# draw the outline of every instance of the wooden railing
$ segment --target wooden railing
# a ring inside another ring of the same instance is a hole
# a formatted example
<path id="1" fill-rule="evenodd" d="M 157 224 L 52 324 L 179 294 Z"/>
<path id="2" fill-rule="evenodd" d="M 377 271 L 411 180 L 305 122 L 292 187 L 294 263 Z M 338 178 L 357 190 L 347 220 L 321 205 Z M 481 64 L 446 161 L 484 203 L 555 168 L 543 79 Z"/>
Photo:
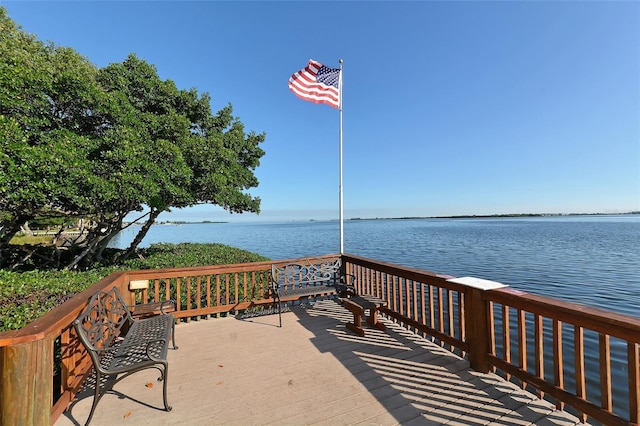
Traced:
<path id="1" fill-rule="evenodd" d="M 177 300 L 177 310 L 173 315 L 184 321 L 248 309 L 271 300 L 264 298 L 268 283 L 268 272 L 272 263 L 283 264 L 294 259 L 276 261 L 202 267 L 118 272 L 107 277 L 30 324 L 19 330 L 0 333 L 0 425 L 52 425 L 67 408 L 91 371 L 91 363 L 75 334 L 72 323 L 86 306 L 90 297 L 96 292 L 117 287 L 127 303 L 131 304 L 162 300 L 167 298 Z M 132 290 L 131 283 L 142 282 L 149 283 L 143 290 Z M 339 255 L 330 255 L 304 260 L 325 259 L 336 259 Z"/>
<path id="2" fill-rule="evenodd" d="M 383 312 L 387 317 L 469 359 L 472 368 L 486 372 L 496 369 L 506 377 L 534 387 L 542 397 L 553 398 L 560 409 L 567 405 L 606 424 L 638 424 L 640 385 L 638 346 L 640 339 L 640 319 L 601 311 L 516 291 L 506 288 L 488 290 L 461 283 L 452 277 L 350 255 L 342 255 L 346 271 L 355 275 L 358 291 L 384 298 L 390 303 Z M 91 370 L 91 365 L 72 328 L 71 323 L 85 307 L 90 296 L 97 291 L 117 287 L 130 304 L 171 298 L 177 301 L 176 317 L 184 321 L 248 310 L 271 301 L 265 297 L 271 263 L 283 264 L 294 260 L 288 260 L 190 268 L 118 272 L 109 276 L 22 329 L 0 334 L 0 425 L 26 424 L 43 425 L 53 424 L 71 402 Z M 601 383 L 594 387 L 588 371 L 593 364 L 598 371 Z M 332 260 L 340 255 L 328 255 L 304 260 Z M 595 339 L 600 347 L 594 351 L 587 345 Z M 621 385 L 619 372 L 624 368 L 626 380 Z M 574 363 L 563 363 L 569 352 Z"/>
<path id="3" fill-rule="evenodd" d="M 371 293 L 389 300 L 389 308 L 383 312 L 390 318 L 401 323 L 418 333 L 427 335 L 452 351 L 467 356 L 472 368 L 483 372 L 496 371 L 509 380 L 516 380 L 524 387 L 531 386 L 538 395 L 553 400 L 559 410 L 566 404 L 585 422 L 588 416 L 608 425 L 638 424 L 640 417 L 640 318 L 623 315 L 514 290 L 507 287 L 487 290 L 457 283 L 455 278 L 344 254 L 343 261 L 348 271 L 357 276 L 358 292 Z"/>
<path id="4" fill-rule="evenodd" d="M 558 409 L 562 409 L 565 403 L 577 409 L 581 418 L 585 420 L 587 415 L 607 425 L 638 423 L 640 418 L 640 359 L 638 351 L 640 340 L 640 319 L 505 288 L 487 292 L 484 296 L 490 318 L 490 363 L 503 372 L 507 378 L 512 375 L 521 380 L 524 388 L 526 383 L 536 388 L 540 396 L 547 394 L 555 400 Z"/>

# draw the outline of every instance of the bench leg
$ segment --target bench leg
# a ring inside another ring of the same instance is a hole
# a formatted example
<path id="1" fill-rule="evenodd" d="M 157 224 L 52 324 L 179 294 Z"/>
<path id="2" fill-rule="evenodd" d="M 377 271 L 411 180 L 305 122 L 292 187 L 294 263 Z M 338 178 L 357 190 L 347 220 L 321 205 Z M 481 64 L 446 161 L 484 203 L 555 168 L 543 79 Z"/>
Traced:
<path id="1" fill-rule="evenodd" d="M 347 323 L 346 326 L 347 328 L 355 333 L 361 337 L 364 337 L 364 333 L 365 334 L 360 321 L 355 319 L 358 316 L 354 316 L 354 322 L 356 323 Z"/>
<path id="2" fill-rule="evenodd" d="M 343 306 L 353 313 L 353 323 L 347 323 L 346 327 L 361 337 L 364 337 L 364 330 L 362 327 L 362 318 L 364 311 L 360 306 L 352 302 L 348 299 L 344 299 Z"/>
<path id="3" fill-rule="evenodd" d="M 96 380 L 94 392 L 94 396 L 91 409 L 88 417 L 84 426 L 88 426 L 93 416 L 98 403 L 102 396 L 100 391 L 101 375 L 96 369 L 95 374 Z"/>
<path id="4" fill-rule="evenodd" d="M 370 311 L 370 315 L 371 316 L 367 317 L 367 322 L 371 327 L 376 328 L 383 331 L 386 330 L 386 326 L 382 323 L 378 321 L 377 314 L 377 308 L 371 308 Z"/>
<path id="5" fill-rule="evenodd" d="M 172 319 L 172 333 L 171 331 L 172 339 L 173 349 L 176 350 L 178 349 L 175 342 L 175 324 L 176 320 L 174 319 Z"/>
<path id="6" fill-rule="evenodd" d="M 279 326 L 281 329 L 282 325 L 282 320 L 281 316 L 282 312 L 282 308 L 281 306 L 282 304 L 279 298 L 277 299 L 278 300 L 274 299 L 274 303 L 277 303 L 277 308 L 279 319 Z"/>
<path id="7" fill-rule="evenodd" d="M 168 362 L 163 362 L 164 370 L 162 376 L 157 380 L 164 380 L 163 387 L 163 400 L 165 408 L 167 412 L 172 410 L 172 408 L 168 403 L 167 395 L 168 377 Z"/>

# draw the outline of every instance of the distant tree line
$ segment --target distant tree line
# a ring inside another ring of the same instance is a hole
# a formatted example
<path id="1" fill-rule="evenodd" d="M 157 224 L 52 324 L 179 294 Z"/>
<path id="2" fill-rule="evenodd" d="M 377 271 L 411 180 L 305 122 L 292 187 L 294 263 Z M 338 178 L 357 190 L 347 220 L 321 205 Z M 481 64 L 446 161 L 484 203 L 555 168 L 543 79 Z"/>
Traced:
<path id="1" fill-rule="evenodd" d="M 34 262 L 35 256 L 44 256 L 52 267 L 68 269 L 105 261 L 104 253 L 109 241 L 124 227 L 123 218 L 133 212 L 141 212 L 136 221 L 141 224 L 131 245 L 118 255 L 126 257 L 133 253 L 161 212 L 202 203 L 216 204 L 233 213 L 259 212 L 260 200 L 246 191 L 258 185 L 254 172 L 264 152 L 259 146 L 265 139 L 265 133 L 246 132 L 243 124 L 233 113 L 231 103 L 213 115 L 208 93 L 178 89 L 173 81 L 160 79 L 155 67 L 132 54 L 123 61 L 99 69 L 73 49 L 39 41 L 9 18 L 5 9 L 0 6 L 0 267 L 14 269 Z M 36 221 L 54 224 L 62 231 L 72 223 L 81 225 L 81 237 L 47 255 L 10 245 L 10 239 Z"/>

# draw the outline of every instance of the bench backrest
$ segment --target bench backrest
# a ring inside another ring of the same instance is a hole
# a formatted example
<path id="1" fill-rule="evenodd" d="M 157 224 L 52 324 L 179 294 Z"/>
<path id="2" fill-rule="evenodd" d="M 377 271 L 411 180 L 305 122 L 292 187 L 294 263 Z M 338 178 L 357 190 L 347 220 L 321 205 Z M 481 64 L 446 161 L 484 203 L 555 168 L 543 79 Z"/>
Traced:
<path id="1" fill-rule="evenodd" d="M 271 271 L 272 284 L 290 288 L 311 285 L 323 285 L 335 280 L 339 277 L 341 265 L 341 259 L 313 264 L 291 263 L 278 267 L 272 264 Z"/>
<path id="2" fill-rule="evenodd" d="M 123 331 L 125 324 L 129 325 L 132 321 L 132 318 L 129 309 L 122 299 L 117 288 L 115 287 L 110 290 L 105 292 L 98 292 L 92 296 L 87 307 L 74 323 L 77 332 L 80 338 L 88 349 L 97 349 L 110 347 Z"/>

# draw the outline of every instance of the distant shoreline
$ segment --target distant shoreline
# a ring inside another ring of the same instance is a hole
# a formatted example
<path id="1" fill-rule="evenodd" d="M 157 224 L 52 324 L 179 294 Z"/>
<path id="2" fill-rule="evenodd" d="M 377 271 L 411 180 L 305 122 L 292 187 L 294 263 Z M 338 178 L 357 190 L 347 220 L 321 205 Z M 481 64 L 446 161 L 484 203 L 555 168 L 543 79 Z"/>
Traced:
<path id="1" fill-rule="evenodd" d="M 514 214 L 503 214 L 481 215 L 465 215 L 443 216 L 428 216 L 422 217 L 418 216 L 414 217 L 409 216 L 405 217 L 369 218 L 351 218 L 347 220 L 401 220 L 424 219 L 471 219 L 494 218 L 515 218 L 538 217 L 559 217 L 582 216 L 611 216 L 634 215 L 640 214 L 640 211 L 631 211 L 633 212 L 617 213 L 570 213 L 566 214 L 562 213 L 542 213 L 536 214 L 532 213 Z"/>
<path id="2" fill-rule="evenodd" d="M 614 216 L 639 215 L 640 211 L 632 211 L 623 213 L 532 213 L 510 214 L 474 215 L 435 216 L 414 216 L 392 217 L 380 217 L 366 218 L 356 217 L 345 219 L 345 221 L 360 221 L 383 220 L 410 220 L 433 219 L 479 219 L 512 218 L 554 217 L 591 216 Z M 222 224 L 231 223 L 228 221 L 215 221 L 206 220 L 202 221 L 166 221 L 156 222 L 157 225 L 168 225 L 201 224 Z M 287 222 L 326 222 L 337 221 L 337 219 L 320 220 L 318 219 L 301 219 L 297 220 L 287 220 Z"/>

